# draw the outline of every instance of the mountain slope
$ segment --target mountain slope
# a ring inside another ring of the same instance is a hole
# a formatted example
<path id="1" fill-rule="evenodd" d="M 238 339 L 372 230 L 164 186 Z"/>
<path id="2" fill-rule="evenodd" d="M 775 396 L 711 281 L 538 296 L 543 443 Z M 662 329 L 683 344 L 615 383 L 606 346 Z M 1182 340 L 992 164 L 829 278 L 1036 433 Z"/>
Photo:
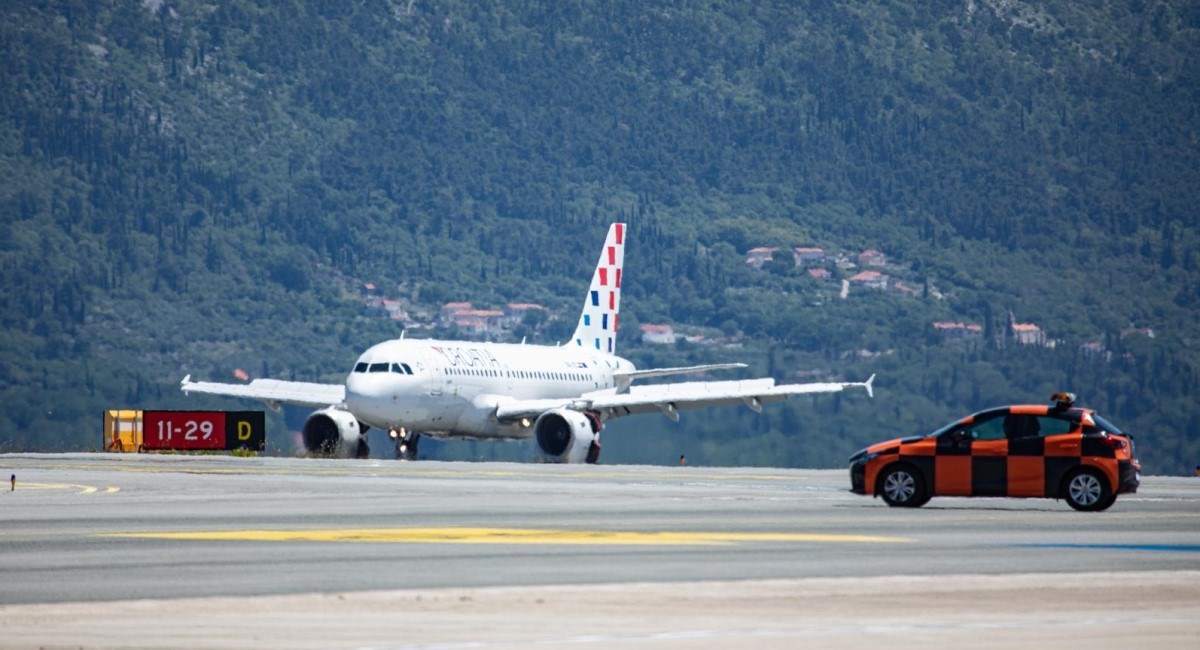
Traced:
<path id="1" fill-rule="evenodd" d="M 869 403 L 798 403 L 758 419 L 734 412 L 676 427 L 654 420 L 613 426 L 617 438 L 646 430 L 695 451 L 693 462 L 837 464 L 857 445 L 880 435 L 915 432 L 994 402 L 1041 401 L 1051 389 L 1069 388 L 1144 436 L 1143 454 L 1163 471 L 1188 472 L 1200 454 L 1195 315 L 1200 307 L 1200 241 L 1197 237 L 1200 10 L 1161 3 L 1098 6 L 1076 3 L 970 2 L 916 8 L 884 3 L 711 3 L 693 8 L 625 1 L 584 8 L 567 3 L 223 2 L 147 0 L 139 5 L 60 1 L 3 8 L 0 110 L 0 321 L 0 383 L 9 448 L 93 446 L 100 407 L 186 406 L 173 385 L 184 372 L 218 378 L 241 366 L 255 373 L 337 382 L 358 349 L 397 330 L 362 310 L 356 288 L 369 280 L 427 310 L 456 299 L 491 305 L 527 299 L 572 313 L 604 223 L 620 218 L 632 223 L 624 347 L 640 364 L 675 357 L 745 356 L 781 378 L 796 367 L 858 377 L 879 370 L 880 399 Z M 883 249 L 920 297 L 853 295 L 846 301 L 787 266 L 748 269 L 742 257 L 753 246 Z M 714 328 L 758 342 L 743 350 L 639 348 L 632 325 L 654 320 Z M 1054 350 L 991 346 L 1011 311 L 1062 341 Z M 947 346 L 930 336 L 929 322 L 954 319 L 983 323 L 991 336 L 974 348 Z M 829 445 L 770 444 L 802 433 Z M 1103 345 L 1105 362 L 1079 352 L 1089 341 Z M 1152 341 L 1121 334 L 1133 326 L 1153 328 Z M 616 458 L 653 462 L 630 447 Z"/>

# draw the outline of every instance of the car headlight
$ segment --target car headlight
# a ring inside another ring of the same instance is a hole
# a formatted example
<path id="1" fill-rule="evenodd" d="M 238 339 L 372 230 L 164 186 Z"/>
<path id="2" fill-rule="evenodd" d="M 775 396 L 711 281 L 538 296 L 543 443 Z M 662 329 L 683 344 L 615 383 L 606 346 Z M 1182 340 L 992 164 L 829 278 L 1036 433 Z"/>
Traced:
<path id="1" fill-rule="evenodd" d="M 866 463 L 878 457 L 880 453 L 870 453 L 865 450 L 856 453 L 849 458 L 849 462 L 851 465 L 859 463 Z"/>

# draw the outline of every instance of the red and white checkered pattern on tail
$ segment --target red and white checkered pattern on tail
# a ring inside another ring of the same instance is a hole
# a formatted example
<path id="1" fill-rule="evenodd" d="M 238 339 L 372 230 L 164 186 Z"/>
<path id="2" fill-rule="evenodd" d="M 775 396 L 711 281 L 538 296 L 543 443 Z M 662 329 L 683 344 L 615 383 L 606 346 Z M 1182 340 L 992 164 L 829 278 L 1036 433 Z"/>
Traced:
<path id="1" fill-rule="evenodd" d="M 578 325 L 570 343 L 575 346 L 611 354 L 615 354 L 615 338 L 618 327 L 621 277 L 624 253 L 624 245 L 626 224 L 614 223 L 610 227 L 586 296 Z"/>

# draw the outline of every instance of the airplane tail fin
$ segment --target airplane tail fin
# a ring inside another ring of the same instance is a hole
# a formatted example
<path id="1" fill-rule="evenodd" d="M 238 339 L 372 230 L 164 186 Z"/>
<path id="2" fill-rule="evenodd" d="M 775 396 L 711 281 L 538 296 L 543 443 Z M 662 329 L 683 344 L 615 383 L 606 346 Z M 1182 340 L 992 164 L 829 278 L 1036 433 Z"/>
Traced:
<path id="1" fill-rule="evenodd" d="M 624 251 L 624 243 L 626 224 L 614 223 L 610 227 L 586 297 L 578 324 L 569 344 L 587 349 L 593 349 L 615 355 L 615 340 L 618 324 L 621 279 Z"/>

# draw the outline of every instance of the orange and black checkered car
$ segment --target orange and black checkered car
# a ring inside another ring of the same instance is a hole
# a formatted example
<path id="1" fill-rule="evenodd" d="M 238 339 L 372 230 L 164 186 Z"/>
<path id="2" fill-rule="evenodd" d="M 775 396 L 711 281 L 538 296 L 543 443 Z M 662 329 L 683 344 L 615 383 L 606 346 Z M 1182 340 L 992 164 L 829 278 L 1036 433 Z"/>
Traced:
<path id="1" fill-rule="evenodd" d="M 891 464 L 902 461 L 916 469 L 931 496 L 965 496 L 1060 497 L 1067 474 L 1080 466 L 1093 467 L 1101 473 L 1113 494 L 1135 491 L 1137 486 L 1136 468 L 1132 462 L 1132 447 L 1119 438 L 1083 434 L 1100 432 L 1090 410 L 1059 405 L 1010 406 L 983 411 L 967 417 L 928 436 L 894 440 L 871 446 L 854 456 L 860 461 L 852 465 L 852 490 L 861 494 L 878 494 L 878 474 Z"/>

